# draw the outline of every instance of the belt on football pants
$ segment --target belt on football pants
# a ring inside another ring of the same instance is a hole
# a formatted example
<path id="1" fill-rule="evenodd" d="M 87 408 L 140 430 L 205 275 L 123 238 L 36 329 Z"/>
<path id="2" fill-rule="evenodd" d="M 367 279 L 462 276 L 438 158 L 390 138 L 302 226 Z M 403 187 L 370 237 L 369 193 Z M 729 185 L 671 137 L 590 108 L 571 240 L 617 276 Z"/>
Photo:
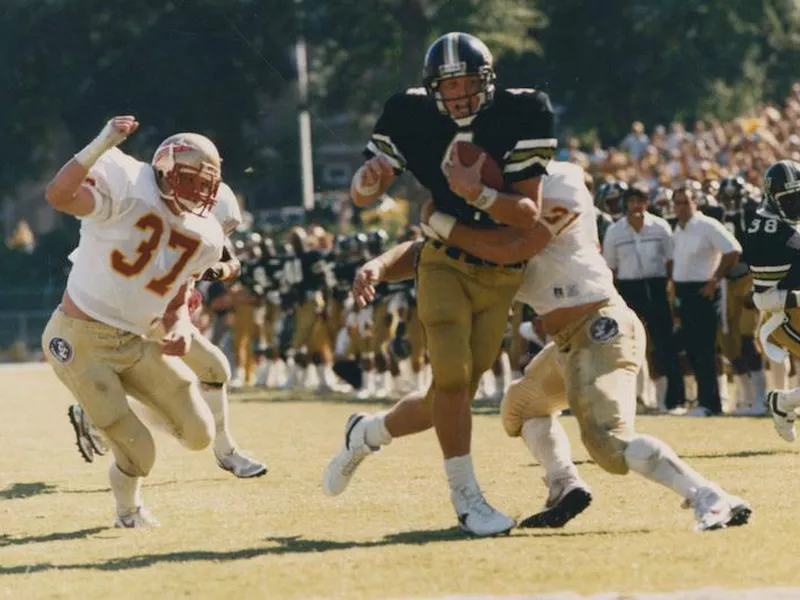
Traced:
<path id="1" fill-rule="evenodd" d="M 430 240 L 433 247 L 438 249 L 445 248 L 445 255 L 454 260 L 462 260 L 468 264 L 479 266 L 498 267 L 513 269 L 521 269 L 525 267 L 525 262 L 520 262 L 506 265 L 502 265 L 489 261 L 480 258 L 455 247 L 447 245 L 440 241 L 436 240 Z"/>

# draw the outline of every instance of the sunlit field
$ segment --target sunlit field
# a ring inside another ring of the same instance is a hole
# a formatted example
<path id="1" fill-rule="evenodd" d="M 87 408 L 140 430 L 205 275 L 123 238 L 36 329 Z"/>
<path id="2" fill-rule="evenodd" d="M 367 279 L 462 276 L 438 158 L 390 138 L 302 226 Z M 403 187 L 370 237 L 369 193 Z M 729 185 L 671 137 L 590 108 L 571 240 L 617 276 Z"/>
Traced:
<path id="1" fill-rule="evenodd" d="M 639 430 L 665 438 L 698 469 L 753 504 L 754 516 L 749 526 L 703 534 L 692 532 L 693 518 L 672 493 L 634 476 L 611 477 L 586 460 L 572 417 L 565 420 L 583 476 L 595 489 L 593 506 L 562 530 L 515 530 L 507 537 L 469 540 L 456 529 L 434 433 L 396 441 L 365 462 L 348 491 L 337 499 L 323 496 L 320 483 L 322 469 L 341 443 L 345 418 L 354 411 L 378 409 L 341 397 L 325 399 L 316 395 L 255 392 L 233 396 L 232 430 L 240 446 L 270 463 L 269 474 L 256 480 L 238 480 L 216 466 L 211 450 L 192 454 L 165 436 L 158 436 L 159 457 L 144 490 L 146 503 L 163 527 L 149 530 L 113 530 L 113 501 L 107 484 L 107 456 L 88 466 L 78 456 L 66 414 L 71 399 L 49 370 L 0 370 L 0 440 L 0 598 L 317 598 L 440 597 L 459 594 L 486 595 L 671 591 L 707 588 L 748 589 L 800 586 L 795 549 L 800 532 L 795 510 L 800 491 L 798 449 L 777 439 L 769 419 L 642 417 Z M 522 442 L 505 437 L 494 408 L 477 405 L 473 450 L 478 476 L 491 503 L 521 518 L 539 509 L 546 498 L 542 469 L 533 463 Z"/>

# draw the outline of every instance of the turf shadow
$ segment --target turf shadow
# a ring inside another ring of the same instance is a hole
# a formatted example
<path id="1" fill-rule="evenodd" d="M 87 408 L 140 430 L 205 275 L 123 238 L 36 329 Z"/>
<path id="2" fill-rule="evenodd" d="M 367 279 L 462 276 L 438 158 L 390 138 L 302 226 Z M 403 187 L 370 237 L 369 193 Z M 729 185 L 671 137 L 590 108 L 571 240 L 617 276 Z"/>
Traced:
<path id="1" fill-rule="evenodd" d="M 44 494 L 51 494 L 57 492 L 58 486 L 43 482 L 32 482 L 28 483 L 15 483 L 0 491 L 0 499 L 6 500 L 11 499 L 22 499 Z"/>
<path id="2" fill-rule="evenodd" d="M 95 527 L 69 532 L 58 532 L 35 536 L 17 537 L 7 534 L 0 534 L 0 548 L 8 546 L 24 545 L 38 543 L 84 539 L 109 529 L 108 527 Z"/>
<path id="3" fill-rule="evenodd" d="M 68 571 L 75 570 L 120 571 L 146 568 L 157 564 L 177 562 L 186 563 L 206 561 L 221 562 L 252 559 L 262 556 L 316 553 L 357 548 L 370 548 L 394 545 L 421 545 L 440 542 L 470 542 L 477 539 L 468 537 L 456 527 L 446 529 L 402 532 L 388 535 L 380 539 L 360 541 L 342 541 L 307 539 L 300 536 L 278 537 L 268 537 L 264 540 L 272 545 L 264 547 L 245 548 L 228 551 L 196 550 L 181 551 L 116 558 L 98 562 L 64 564 L 42 563 L 7 567 L 0 565 L 0 575 L 27 574 L 52 570 Z"/>

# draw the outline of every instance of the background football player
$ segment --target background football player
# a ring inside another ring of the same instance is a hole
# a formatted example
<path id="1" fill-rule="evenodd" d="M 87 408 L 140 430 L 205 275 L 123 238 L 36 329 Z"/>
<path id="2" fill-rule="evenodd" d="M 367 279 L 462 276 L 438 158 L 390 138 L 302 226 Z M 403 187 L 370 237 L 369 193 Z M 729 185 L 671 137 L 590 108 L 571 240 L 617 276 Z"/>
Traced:
<path id="1" fill-rule="evenodd" d="M 800 358 L 800 233 L 797 228 L 800 223 L 800 163 L 788 160 L 782 160 L 772 164 L 764 173 L 764 202 L 747 229 L 746 250 L 754 287 L 753 302 L 761 313 L 760 341 L 767 356 L 775 362 L 783 362 L 789 354 Z M 794 422 L 800 402 L 800 388 L 770 390 L 767 395 L 767 405 L 778 433 L 785 441 L 794 441 L 796 437 Z"/>

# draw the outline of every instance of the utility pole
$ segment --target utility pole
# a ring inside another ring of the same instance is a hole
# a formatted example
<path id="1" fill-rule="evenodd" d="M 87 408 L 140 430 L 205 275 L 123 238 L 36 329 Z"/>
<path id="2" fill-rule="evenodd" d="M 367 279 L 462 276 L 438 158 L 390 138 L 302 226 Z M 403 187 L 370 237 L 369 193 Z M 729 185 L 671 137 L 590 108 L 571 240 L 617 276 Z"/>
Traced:
<path id="1" fill-rule="evenodd" d="M 306 42 L 304 37 L 305 23 L 305 12 L 302 0 L 295 0 L 298 31 L 295 48 L 297 75 L 298 94 L 299 98 L 298 117 L 302 187 L 302 197 L 303 207 L 307 212 L 314 209 L 314 198 L 313 160 L 312 153 L 311 126 L 308 95 L 308 79 Z"/>

